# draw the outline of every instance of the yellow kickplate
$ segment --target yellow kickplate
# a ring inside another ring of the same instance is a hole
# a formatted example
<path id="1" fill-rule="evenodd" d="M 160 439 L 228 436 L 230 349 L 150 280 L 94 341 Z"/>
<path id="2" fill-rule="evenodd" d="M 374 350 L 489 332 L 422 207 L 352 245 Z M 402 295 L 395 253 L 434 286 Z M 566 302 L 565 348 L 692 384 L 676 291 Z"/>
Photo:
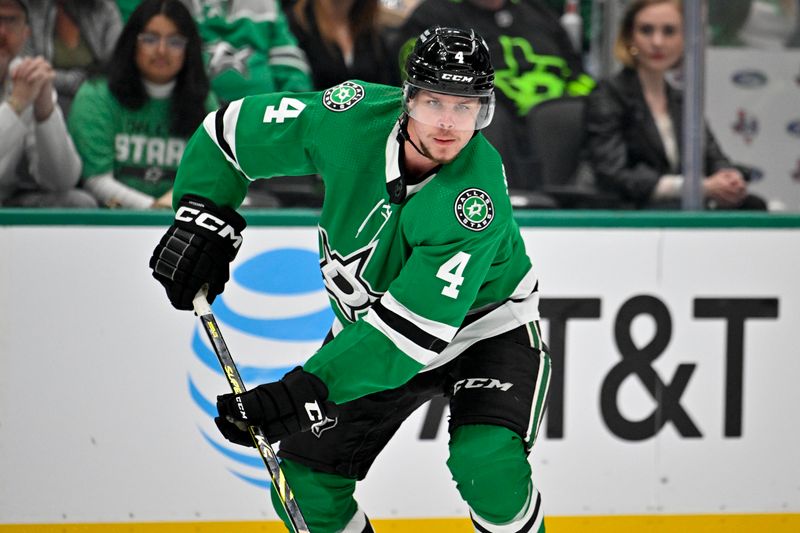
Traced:
<path id="1" fill-rule="evenodd" d="M 800 532 L 800 514 L 763 514 L 753 515 L 608 516 L 546 517 L 547 533 L 794 533 Z M 286 533 L 285 529 L 280 522 L 168 522 L 164 523 L 67 524 L 0 524 L 0 533 Z M 373 519 L 373 525 L 378 533 L 469 533 L 473 531 L 470 520 L 459 518 L 455 519 Z"/>
<path id="2" fill-rule="evenodd" d="M 597 516 L 575 517 L 545 517 L 547 533 L 725 533 L 800 533 L 800 514 L 780 514 L 720 515 L 680 515 L 662 516 L 658 515 L 640 516 Z"/>

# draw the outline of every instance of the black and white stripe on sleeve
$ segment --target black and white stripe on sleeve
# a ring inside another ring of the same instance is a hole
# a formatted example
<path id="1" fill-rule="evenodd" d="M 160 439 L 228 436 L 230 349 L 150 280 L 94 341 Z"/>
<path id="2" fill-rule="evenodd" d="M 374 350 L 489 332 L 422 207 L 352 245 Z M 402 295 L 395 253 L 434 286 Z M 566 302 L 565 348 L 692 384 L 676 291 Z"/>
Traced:
<path id="1" fill-rule="evenodd" d="M 446 347 L 456 334 L 458 328 L 417 315 L 395 299 L 388 291 L 376 302 L 372 306 L 364 319 L 391 340 L 399 350 L 423 365 L 427 365 Z"/>
<path id="2" fill-rule="evenodd" d="M 242 169 L 238 161 L 236 146 L 236 126 L 243 101 L 240 99 L 229 103 L 222 107 L 218 110 L 207 115 L 203 122 L 203 126 L 207 134 L 223 153 L 228 161 L 240 172 L 248 179 L 252 180 Z"/>

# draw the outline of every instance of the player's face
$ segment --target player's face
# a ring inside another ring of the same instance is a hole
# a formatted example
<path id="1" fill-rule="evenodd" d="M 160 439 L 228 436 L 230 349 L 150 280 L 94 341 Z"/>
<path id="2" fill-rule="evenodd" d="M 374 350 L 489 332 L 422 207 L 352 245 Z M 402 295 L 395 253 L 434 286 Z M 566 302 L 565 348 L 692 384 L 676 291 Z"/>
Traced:
<path id="1" fill-rule="evenodd" d="M 143 78 L 148 81 L 158 84 L 168 83 L 177 77 L 184 64 L 187 39 L 179 33 L 178 29 L 170 19 L 160 14 L 151 18 L 137 37 L 136 64 Z"/>
<path id="2" fill-rule="evenodd" d="M 679 60 L 683 53 L 683 25 L 682 14 L 677 4 L 673 2 L 664 2 L 643 8 L 636 16 L 634 20 L 632 43 L 639 51 L 637 57 L 637 67 L 655 72 L 664 72 L 673 67 Z"/>
<path id="3" fill-rule="evenodd" d="M 473 136 L 478 113 L 481 106 L 478 98 L 448 95 L 423 90 L 419 92 L 409 104 L 410 115 L 408 129 L 412 139 L 426 156 L 439 164 L 448 163 L 454 159 Z"/>
<path id="4" fill-rule="evenodd" d="M 475 130 L 478 114 L 481 108 L 480 100 L 476 97 L 469 97 L 450 95 L 423 90 L 420 90 L 408 104 L 408 112 L 411 117 L 420 122 L 443 129 L 467 131 L 471 133 Z"/>

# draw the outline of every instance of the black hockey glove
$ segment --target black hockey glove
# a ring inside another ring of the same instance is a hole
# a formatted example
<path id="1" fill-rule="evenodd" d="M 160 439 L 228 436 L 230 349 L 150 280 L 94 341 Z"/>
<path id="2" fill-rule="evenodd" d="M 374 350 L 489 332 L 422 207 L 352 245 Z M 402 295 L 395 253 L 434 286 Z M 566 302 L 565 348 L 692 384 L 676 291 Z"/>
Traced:
<path id="1" fill-rule="evenodd" d="M 186 195 L 181 198 L 173 223 L 157 245 L 149 262 L 154 277 L 165 287 L 169 300 L 176 309 L 191 310 L 194 297 L 203 284 L 209 283 L 207 300 L 210 304 L 221 291 L 229 278 L 229 264 L 235 258 L 242 241 L 241 233 L 246 225 L 244 218 L 231 208 L 218 206 L 208 199 L 193 195 Z"/>
<path id="2" fill-rule="evenodd" d="M 226 394 L 217 397 L 217 409 L 220 416 L 215 418 L 215 423 L 224 437 L 234 443 L 247 446 L 255 446 L 247 430 L 247 425 L 260 426 L 269 442 L 276 442 L 287 436 L 300 432 L 308 431 L 316 424 L 335 419 L 337 412 L 335 404 L 327 401 L 328 391 L 323 382 L 313 374 L 306 372 L 300 367 L 296 367 L 277 382 L 263 384 L 242 394 Z"/>

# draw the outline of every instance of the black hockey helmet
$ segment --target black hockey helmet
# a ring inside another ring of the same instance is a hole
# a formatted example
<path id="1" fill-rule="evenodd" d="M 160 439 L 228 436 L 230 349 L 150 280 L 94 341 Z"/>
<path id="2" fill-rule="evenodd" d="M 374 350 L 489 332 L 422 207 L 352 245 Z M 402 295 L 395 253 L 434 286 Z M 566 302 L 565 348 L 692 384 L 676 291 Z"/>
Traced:
<path id="1" fill-rule="evenodd" d="M 479 98 L 481 106 L 474 129 L 481 129 L 490 123 L 494 110 L 494 71 L 492 66 L 488 47 L 484 39 L 471 30 L 435 26 L 426 30 L 419 37 L 406 62 L 407 79 L 404 85 L 404 107 L 409 115 L 414 116 L 410 111 L 409 103 L 420 89 L 450 95 Z"/>
<path id="2" fill-rule="evenodd" d="M 467 30 L 435 26 L 428 29 L 420 35 L 406 62 L 407 82 L 415 87 L 442 93 L 466 96 L 488 96 L 493 93 L 494 83 L 494 71 L 492 66 L 488 47 L 485 41 L 472 30 Z"/>

